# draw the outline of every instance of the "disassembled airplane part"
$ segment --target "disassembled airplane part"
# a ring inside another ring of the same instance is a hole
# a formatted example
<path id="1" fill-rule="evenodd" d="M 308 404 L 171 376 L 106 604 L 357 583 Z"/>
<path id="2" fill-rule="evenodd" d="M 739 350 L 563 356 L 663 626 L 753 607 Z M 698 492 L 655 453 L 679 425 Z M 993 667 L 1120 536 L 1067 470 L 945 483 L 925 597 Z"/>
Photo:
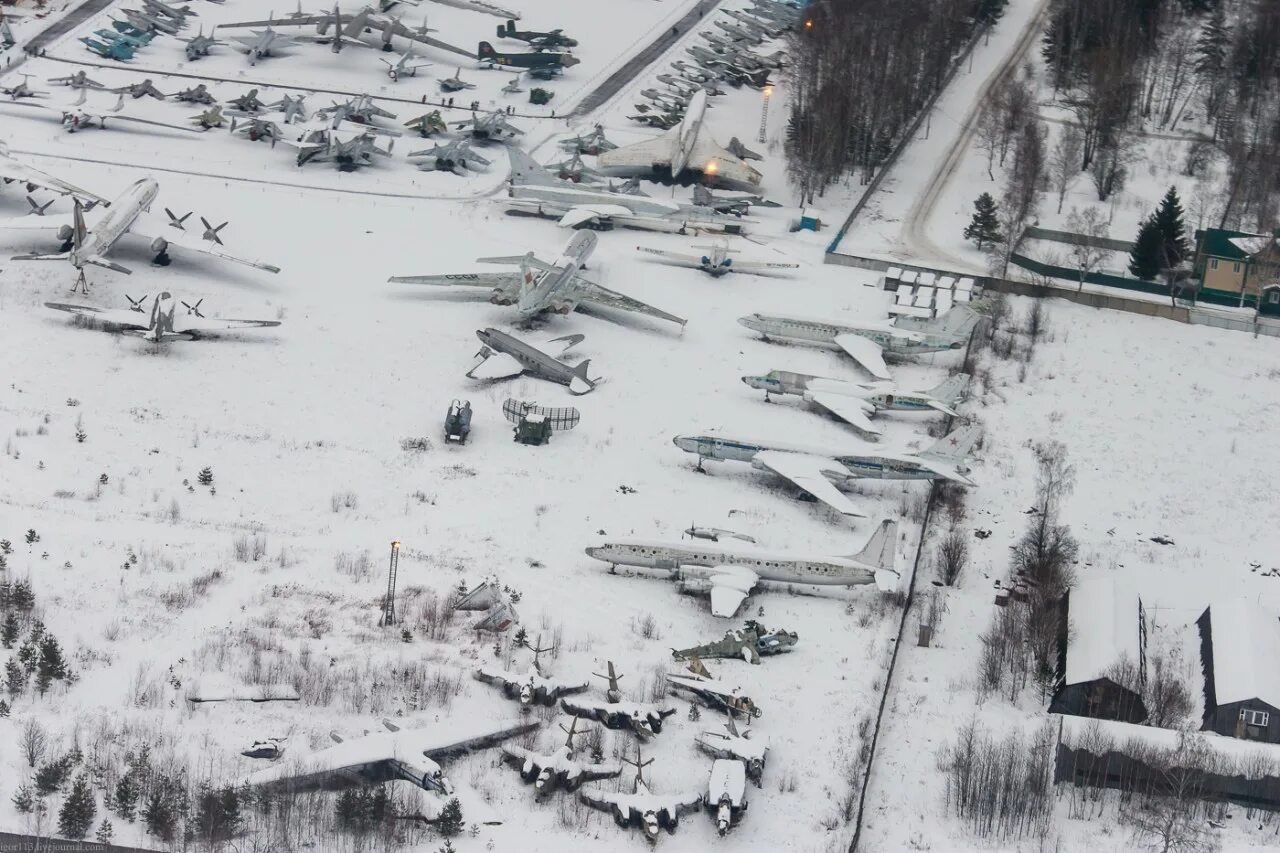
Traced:
<path id="1" fill-rule="evenodd" d="M 455 399 L 450 404 L 445 421 L 445 442 L 465 444 L 469 435 L 471 427 L 472 411 L 469 401 L 460 401 Z"/>

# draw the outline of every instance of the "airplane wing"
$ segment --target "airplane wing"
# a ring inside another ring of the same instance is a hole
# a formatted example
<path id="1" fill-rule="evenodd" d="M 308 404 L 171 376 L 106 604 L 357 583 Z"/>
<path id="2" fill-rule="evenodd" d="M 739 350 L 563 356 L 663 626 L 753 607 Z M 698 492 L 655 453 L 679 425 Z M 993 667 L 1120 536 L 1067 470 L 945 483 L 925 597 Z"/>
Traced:
<path id="1" fill-rule="evenodd" d="M 852 425 L 860 431 L 874 435 L 880 435 L 883 430 L 872 422 L 869 416 L 874 413 L 874 406 L 860 399 L 846 395 L 822 392 L 812 392 L 805 396 L 823 408 Z"/>
<path id="2" fill-rule="evenodd" d="M 399 734 L 407 736 L 407 744 L 413 752 L 435 759 L 493 745 L 504 739 L 538 728 L 541 722 L 524 718 L 513 718 L 494 722 L 474 719 L 456 720 L 438 729 L 406 730 Z"/>
<path id="3" fill-rule="evenodd" d="M 677 323 L 683 327 L 688 322 L 684 319 L 642 302 L 605 288 L 577 275 L 574 280 L 578 287 L 579 299 L 610 307 L 640 313 Z"/>
<path id="4" fill-rule="evenodd" d="M 637 246 L 637 251 L 686 265 L 697 267 L 701 264 L 701 259 L 697 256 L 680 253 L 665 251 L 641 246 Z"/>
<path id="5" fill-rule="evenodd" d="M 657 165 L 670 165 L 673 155 L 679 144 L 679 128 L 672 128 L 661 135 L 652 139 L 623 146 L 601 153 L 598 158 L 599 166 L 603 169 L 619 167 L 640 167 L 647 168 Z"/>
<path id="6" fill-rule="evenodd" d="M 34 168 L 0 151 L 0 177 L 10 181 L 15 181 L 41 187 L 60 194 L 70 194 L 99 203 L 109 204 L 109 200 Z"/>
<path id="7" fill-rule="evenodd" d="M 688 159 L 691 165 L 700 164 L 705 174 L 713 174 L 717 177 L 757 186 L 761 183 L 762 177 L 760 172 L 740 158 L 715 143 L 704 129 L 698 135 Z"/>
<path id="8" fill-rule="evenodd" d="M 510 378 L 524 373 L 524 366 L 511 355 L 490 350 L 488 355 L 483 357 L 465 374 L 468 378 L 492 380 Z"/>
<path id="9" fill-rule="evenodd" d="M 666 812 L 668 821 L 672 823 L 682 814 L 698 808 L 702 803 L 702 793 L 686 793 L 678 795 L 650 795 L 650 804 L 657 811 Z"/>
<path id="10" fill-rule="evenodd" d="M 278 273 L 281 268 L 260 261 L 238 257 L 223 250 L 221 244 L 200 239 L 162 223 L 159 219 L 144 210 L 128 229 L 130 233 L 153 242 L 156 238 L 160 238 L 172 245 L 181 249 L 203 253 L 220 259 L 237 263 L 273 273 Z"/>
<path id="11" fill-rule="evenodd" d="M 186 334 L 219 331 L 226 331 L 249 328 L 275 327 L 281 325 L 280 321 L 268 320 L 255 320 L 208 317 L 199 317 L 193 314 L 174 319 L 174 331 L 179 334 Z"/>
<path id="12" fill-rule="evenodd" d="M 269 27 L 273 28 L 305 26 L 314 26 L 322 23 L 331 24 L 333 20 L 333 15 L 327 13 L 300 17 L 294 16 L 286 19 L 251 21 L 218 24 L 218 29 L 225 29 L 259 27 Z M 350 21 L 353 16 L 348 14 L 339 16 L 344 24 Z"/>
<path id="13" fill-rule="evenodd" d="M 582 800 L 593 807 L 604 810 L 617 809 L 624 814 L 630 814 L 632 800 L 635 795 L 618 792 L 605 791 L 593 786 L 587 786 L 579 789 L 579 795 Z"/>
<path id="14" fill-rule="evenodd" d="M 710 578 L 711 586 L 710 596 L 712 613 L 716 616 L 729 618 L 735 614 L 742 602 L 754 587 L 758 579 L 756 573 L 747 568 L 739 566 L 724 566 L 716 568 Z"/>
<path id="15" fill-rule="evenodd" d="M 73 217 L 67 214 L 49 215 L 40 216 L 29 214 L 24 216 L 0 218 L 0 229 L 6 230 L 44 231 L 56 234 L 65 226 L 73 226 Z"/>
<path id="16" fill-rule="evenodd" d="M 516 299 L 522 279 L 522 274 L 518 272 L 502 272 L 498 273 L 474 273 L 412 276 L 394 276 L 389 278 L 388 282 L 426 285 L 447 287 L 456 286 L 479 287 L 500 290 L 505 298 Z"/>
<path id="17" fill-rule="evenodd" d="M 785 478 L 817 499 L 843 514 L 858 517 L 867 516 L 830 482 L 823 473 L 823 469 L 831 464 L 830 460 L 799 453 L 766 450 L 756 454 L 751 461 Z"/>
<path id="18" fill-rule="evenodd" d="M 756 261 L 735 261 L 732 263 L 731 270 L 744 273 L 768 273 L 776 270 L 793 269 L 798 269 L 800 264 L 786 263 L 780 263 Z"/>
<path id="19" fill-rule="evenodd" d="M 632 210 L 620 205 L 597 204 L 595 205 L 577 205 L 570 207 L 557 223 L 563 227 L 576 227 L 580 225 L 601 220 L 613 216 L 632 216 Z"/>
<path id="20" fill-rule="evenodd" d="M 149 315 L 145 313 L 123 309 L 105 309 L 92 306 L 66 303 L 46 302 L 45 307 L 93 319 L 104 324 L 118 327 L 123 329 L 146 330 L 149 326 Z"/>
<path id="21" fill-rule="evenodd" d="M 869 339 L 855 334 L 840 334 L 835 337 L 834 342 L 868 372 L 877 378 L 887 380 L 891 378 L 880 346 Z"/>
<path id="22" fill-rule="evenodd" d="M 969 486 L 975 486 L 978 484 L 959 470 L 959 466 L 924 456 L 912 457 L 916 463 L 947 479 Z"/>
<path id="23" fill-rule="evenodd" d="M 477 58 L 474 53 L 452 45 L 406 26 L 396 19 L 392 24 L 392 32 L 404 38 L 472 59 Z"/>

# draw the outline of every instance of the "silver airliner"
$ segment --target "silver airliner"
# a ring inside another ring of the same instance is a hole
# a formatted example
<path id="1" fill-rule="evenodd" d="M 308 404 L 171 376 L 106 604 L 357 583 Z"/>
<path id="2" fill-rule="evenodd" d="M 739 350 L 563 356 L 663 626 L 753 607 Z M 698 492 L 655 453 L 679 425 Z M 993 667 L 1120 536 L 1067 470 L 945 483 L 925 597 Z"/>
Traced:
<path id="1" fill-rule="evenodd" d="M 898 587 L 899 573 L 894 569 L 896 548 L 896 522 L 887 519 L 882 521 L 861 552 L 847 556 L 816 556 L 691 543 L 630 540 L 609 541 L 586 549 L 588 556 L 615 565 L 625 565 L 667 571 L 683 592 L 710 594 L 713 615 L 731 618 L 758 581 L 816 586 L 851 586 L 875 583 L 881 589 L 891 591 Z"/>

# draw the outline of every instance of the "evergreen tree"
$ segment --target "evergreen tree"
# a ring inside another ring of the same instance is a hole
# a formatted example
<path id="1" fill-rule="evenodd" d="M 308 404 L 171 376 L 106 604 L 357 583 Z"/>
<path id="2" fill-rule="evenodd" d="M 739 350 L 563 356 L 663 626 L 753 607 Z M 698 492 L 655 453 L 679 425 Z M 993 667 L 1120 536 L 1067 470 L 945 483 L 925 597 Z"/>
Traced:
<path id="1" fill-rule="evenodd" d="M 1007 5 L 1007 0 L 978 0 L 977 6 L 974 16 L 978 24 L 993 24 L 1001 18 Z"/>
<path id="2" fill-rule="evenodd" d="M 178 817 L 178 813 L 175 793 L 167 780 L 158 780 L 158 783 L 153 785 L 142 810 L 142 816 L 148 833 L 166 842 L 174 838 Z"/>
<path id="3" fill-rule="evenodd" d="M 213 473 L 211 467 L 204 467 L 198 474 L 197 480 L 200 485 L 205 486 L 211 486 L 214 481 Z"/>
<path id="4" fill-rule="evenodd" d="M 32 590 L 29 581 L 24 580 L 14 582 L 12 590 L 12 604 L 15 609 L 22 611 L 30 611 L 34 606 L 35 598 Z"/>
<path id="5" fill-rule="evenodd" d="M 975 211 L 970 223 L 965 229 L 963 234 L 964 238 L 975 242 L 978 249 L 982 250 L 985 244 L 993 244 L 1001 238 L 996 210 L 997 206 L 995 201 L 989 193 L 984 192 L 974 202 Z"/>
<path id="6" fill-rule="evenodd" d="M 43 697 L 53 681 L 65 679 L 67 675 L 67 671 L 60 647 L 55 637 L 46 634 L 42 639 L 40 645 L 40 652 L 36 675 L 36 688 Z"/>
<path id="7" fill-rule="evenodd" d="M 9 717 L 11 712 L 9 704 L 3 700 L 0 700 L 0 719 Z"/>
<path id="8" fill-rule="evenodd" d="M 68 756 L 60 756 L 38 767 L 35 774 L 35 781 L 37 792 L 42 795 L 49 795 L 59 790 L 65 782 L 71 768 L 71 763 Z"/>
<path id="9" fill-rule="evenodd" d="M 1153 221 L 1161 236 L 1161 270 L 1169 269 L 1178 266 L 1188 254 L 1189 248 L 1185 233 L 1184 212 L 1175 187 L 1170 187 L 1153 217 Z"/>
<path id="10" fill-rule="evenodd" d="M 20 633 L 20 625 L 16 611 L 11 610 L 5 615 L 3 623 L 0 626 L 0 644 L 6 649 L 12 649 Z"/>
<path id="11" fill-rule="evenodd" d="M 115 812 L 121 817 L 130 822 L 134 820 L 137 801 L 139 794 L 136 776 L 131 768 L 130 770 L 121 776 L 117 782 L 114 793 Z"/>
<path id="12" fill-rule="evenodd" d="M 1148 219 L 1142 225 L 1131 252 L 1129 272 L 1137 278 L 1148 281 L 1154 280 L 1159 274 L 1163 266 L 1163 238 L 1153 219 Z"/>
<path id="13" fill-rule="evenodd" d="M 239 792 L 232 788 L 217 790 L 210 788 L 207 784 L 202 786 L 196 800 L 196 832 L 201 840 L 214 844 L 230 839 L 240 829 L 241 817 L 241 808 Z"/>
<path id="14" fill-rule="evenodd" d="M 5 665 L 5 689 L 11 697 L 16 697 L 24 692 L 27 680 L 27 675 L 15 658 L 10 658 Z"/>
<path id="15" fill-rule="evenodd" d="M 36 799 L 34 792 L 29 785 L 24 784 L 19 787 L 12 797 L 12 802 L 16 810 L 22 814 L 30 814 L 34 810 Z"/>
<path id="16" fill-rule="evenodd" d="M 111 844 L 113 837 L 113 827 L 110 820 L 104 820 L 95 834 L 95 839 L 99 845 L 107 846 Z"/>
<path id="17" fill-rule="evenodd" d="M 70 791 L 59 812 L 58 819 L 58 832 L 64 837 L 79 840 L 85 838 L 96 816 L 97 807 L 93 793 L 90 788 L 87 775 L 82 773 L 75 780 Z"/>
<path id="18" fill-rule="evenodd" d="M 447 837 L 455 836 L 461 833 L 464 827 L 464 820 L 459 800 L 455 797 L 449 800 L 440 814 L 436 822 L 436 826 L 440 833 Z"/>

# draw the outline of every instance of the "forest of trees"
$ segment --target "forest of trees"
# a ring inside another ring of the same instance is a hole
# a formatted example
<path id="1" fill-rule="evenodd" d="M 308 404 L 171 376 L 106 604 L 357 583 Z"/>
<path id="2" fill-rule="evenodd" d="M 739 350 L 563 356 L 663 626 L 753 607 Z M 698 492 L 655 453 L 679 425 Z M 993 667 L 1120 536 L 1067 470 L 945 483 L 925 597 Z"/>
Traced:
<path id="1" fill-rule="evenodd" d="M 790 175 L 804 203 L 808 203 L 851 170 L 858 170 L 865 184 L 898 143 L 924 104 L 941 86 L 955 58 L 982 23 L 998 18 L 1008 0 L 823 0 L 808 6 L 808 21 L 793 35 L 790 47 L 791 114 L 789 118 L 787 148 Z"/>

